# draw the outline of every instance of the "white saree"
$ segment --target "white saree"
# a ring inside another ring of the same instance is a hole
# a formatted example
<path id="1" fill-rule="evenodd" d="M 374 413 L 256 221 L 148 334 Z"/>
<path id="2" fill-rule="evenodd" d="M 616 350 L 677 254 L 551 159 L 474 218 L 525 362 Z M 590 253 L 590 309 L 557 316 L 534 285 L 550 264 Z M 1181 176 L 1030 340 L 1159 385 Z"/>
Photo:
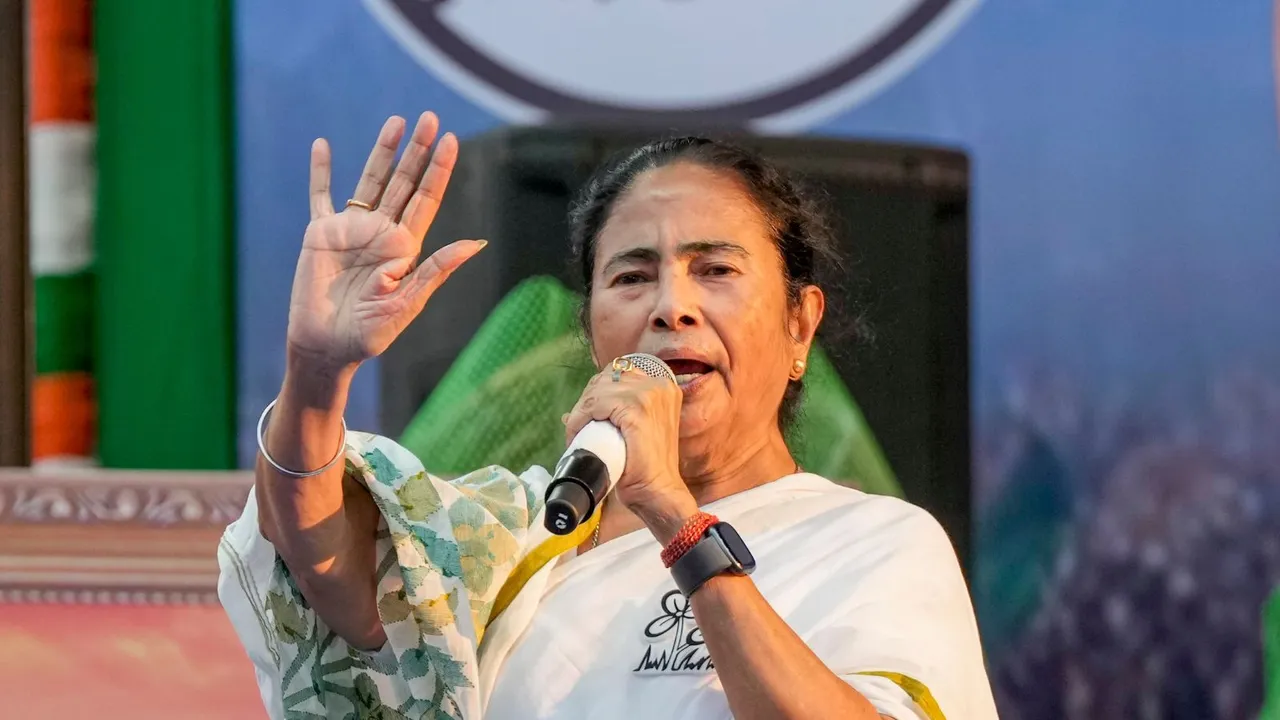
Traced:
<path id="1" fill-rule="evenodd" d="M 254 665 L 265 706 L 271 718 L 451 718 L 459 720 L 534 718 L 730 718 L 727 702 L 688 605 L 659 561 L 659 545 L 645 530 L 631 533 L 578 558 L 572 550 L 591 528 L 561 539 L 542 530 L 540 499 L 550 476 L 540 467 L 518 476 L 493 467 L 448 482 L 425 474 L 417 458 L 387 438 L 351 433 L 347 471 L 368 486 L 383 515 L 378 541 L 379 610 L 389 641 L 372 655 L 351 649 L 312 613 L 257 525 L 257 506 L 252 494 L 241 518 L 228 527 L 219 549 L 219 596 Z M 881 714 L 898 719 L 988 720 L 996 717 L 968 594 L 951 545 L 933 517 L 906 502 L 847 489 L 814 475 L 797 474 L 710 504 L 705 509 L 734 524 L 758 558 L 754 581 L 774 608 L 832 670 L 866 696 Z"/>

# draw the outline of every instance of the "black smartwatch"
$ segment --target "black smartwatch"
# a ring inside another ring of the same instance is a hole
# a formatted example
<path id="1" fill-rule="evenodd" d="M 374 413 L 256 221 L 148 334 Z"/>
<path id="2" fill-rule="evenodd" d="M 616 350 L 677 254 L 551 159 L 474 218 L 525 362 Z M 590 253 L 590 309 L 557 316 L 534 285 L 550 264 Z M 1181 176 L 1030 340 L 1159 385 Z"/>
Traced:
<path id="1" fill-rule="evenodd" d="M 755 559 L 737 531 L 729 523 L 721 522 L 709 527 L 698 542 L 671 566 L 671 572 L 678 588 L 686 598 L 690 596 L 707 581 L 722 574 L 750 575 L 756 567 Z"/>

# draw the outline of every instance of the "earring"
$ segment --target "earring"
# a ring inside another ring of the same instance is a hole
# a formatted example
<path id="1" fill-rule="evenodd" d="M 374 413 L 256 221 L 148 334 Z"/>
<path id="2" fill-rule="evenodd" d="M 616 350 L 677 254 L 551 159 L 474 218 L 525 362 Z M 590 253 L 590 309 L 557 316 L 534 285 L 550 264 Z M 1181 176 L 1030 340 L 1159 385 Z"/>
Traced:
<path id="1" fill-rule="evenodd" d="M 807 363 L 801 359 L 796 359 L 793 364 L 792 372 L 790 376 L 792 380 L 798 380 L 803 376 L 807 366 Z"/>

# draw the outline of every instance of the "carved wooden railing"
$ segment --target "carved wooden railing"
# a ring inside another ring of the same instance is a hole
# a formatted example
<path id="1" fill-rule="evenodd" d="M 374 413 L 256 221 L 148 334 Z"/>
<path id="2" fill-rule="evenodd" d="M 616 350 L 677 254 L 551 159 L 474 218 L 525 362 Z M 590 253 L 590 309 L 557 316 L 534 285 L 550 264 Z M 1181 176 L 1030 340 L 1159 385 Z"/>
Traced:
<path id="1" fill-rule="evenodd" d="M 217 544 L 227 524 L 239 516 L 253 479 L 251 473 L 95 470 L 41 471 L 0 468 L 0 601 L 151 603 L 216 603 Z"/>

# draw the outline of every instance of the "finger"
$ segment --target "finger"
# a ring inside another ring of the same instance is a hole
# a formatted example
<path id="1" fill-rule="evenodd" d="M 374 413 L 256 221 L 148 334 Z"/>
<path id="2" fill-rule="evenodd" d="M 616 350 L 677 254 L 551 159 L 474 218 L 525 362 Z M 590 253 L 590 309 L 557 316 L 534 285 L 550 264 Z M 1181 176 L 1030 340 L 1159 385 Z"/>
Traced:
<path id="1" fill-rule="evenodd" d="M 638 398 L 632 394 L 613 391 L 601 396 L 595 397 L 592 402 L 583 403 L 580 414 L 577 419 L 580 424 L 575 433 L 587 424 L 593 421 L 603 421 L 611 423 L 620 430 L 624 430 L 628 425 L 628 420 L 637 410 Z"/>
<path id="2" fill-rule="evenodd" d="M 586 425 L 591 419 L 591 410 L 597 401 L 595 396 L 590 390 L 590 385 L 565 418 L 565 442 L 567 446 L 572 440 Z"/>
<path id="3" fill-rule="evenodd" d="M 619 422 L 639 400 L 636 389 L 624 389 L 627 380 L 620 380 L 624 385 L 612 383 L 611 370 L 607 370 L 607 380 L 600 381 L 606 374 L 594 376 L 572 410 L 562 420 L 565 426 L 567 445 L 588 424 L 595 420 L 609 421 L 620 427 Z"/>
<path id="4" fill-rule="evenodd" d="M 450 275 L 469 259 L 481 251 L 488 243 L 484 240 L 461 240 L 439 249 L 429 257 L 415 270 L 404 278 L 398 292 L 404 293 L 414 309 L 415 313 L 420 311 L 430 297 Z"/>
<path id="5" fill-rule="evenodd" d="M 427 168 L 403 215 L 402 222 L 415 237 L 423 237 L 435 217 L 457 160 L 458 150 L 458 139 L 451 133 L 446 133 L 438 142 Z"/>
<path id="6" fill-rule="evenodd" d="M 406 204 L 418 185 L 430 156 L 430 147 L 435 140 L 439 125 L 438 117 L 433 112 L 425 112 L 420 116 L 403 154 L 378 205 L 379 211 L 395 220 L 399 221 Z"/>
<path id="7" fill-rule="evenodd" d="M 403 135 L 405 120 L 397 116 L 392 116 L 384 124 L 366 162 L 362 175 L 351 198 L 376 208 L 386 185 L 395 156 L 396 150 Z"/>
<path id="8" fill-rule="evenodd" d="M 565 441 L 567 445 L 593 418 L 591 413 L 595 405 L 599 403 L 602 393 L 607 393 L 608 389 L 598 387 L 610 377 L 611 370 L 607 369 L 592 376 L 588 381 L 581 395 L 571 410 L 561 419 L 565 426 L 566 436 Z"/>
<path id="9" fill-rule="evenodd" d="M 310 198 L 311 220 L 334 213 L 330 190 L 332 164 L 331 151 L 326 140 L 319 138 L 314 141 L 311 148 L 310 169 Z"/>

